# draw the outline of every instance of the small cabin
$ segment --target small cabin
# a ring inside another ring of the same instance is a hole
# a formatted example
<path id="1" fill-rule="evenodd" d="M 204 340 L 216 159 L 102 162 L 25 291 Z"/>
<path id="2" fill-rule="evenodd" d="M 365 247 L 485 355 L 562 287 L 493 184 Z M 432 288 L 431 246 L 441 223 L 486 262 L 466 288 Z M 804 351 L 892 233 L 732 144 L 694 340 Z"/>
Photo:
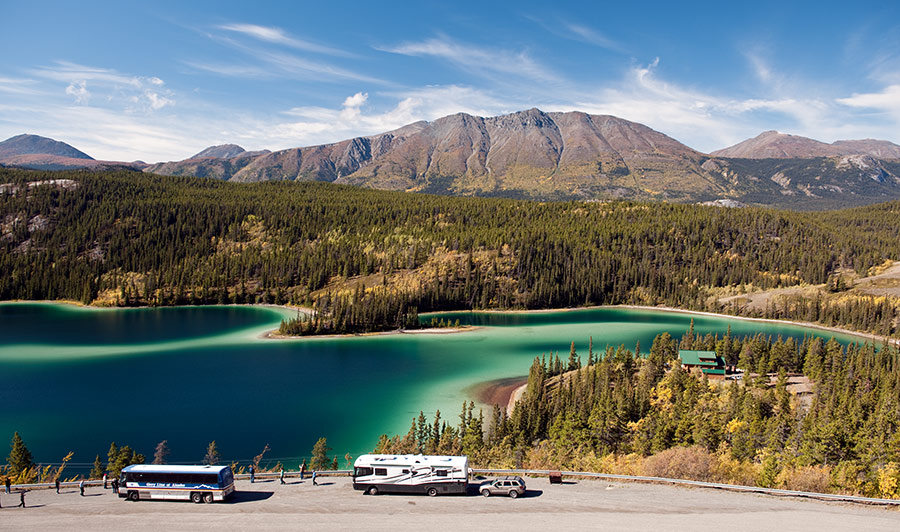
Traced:
<path id="1" fill-rule="evenodd" d="M 728 372 L 723 358 L 717 355 L 715 351 L 683 350 L 679 350 L 679 357 L 683 368 L 691 372 L 706 375 L 709 379 L 718 380 L 723 380 Z"/>

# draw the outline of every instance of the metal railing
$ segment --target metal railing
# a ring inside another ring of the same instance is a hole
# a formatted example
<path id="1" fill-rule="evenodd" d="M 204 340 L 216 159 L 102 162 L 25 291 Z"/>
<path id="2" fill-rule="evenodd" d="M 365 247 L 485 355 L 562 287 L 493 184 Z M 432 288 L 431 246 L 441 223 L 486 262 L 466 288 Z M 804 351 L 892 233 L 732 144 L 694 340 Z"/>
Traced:
<path id="1" fill-rule="evenodd" d="M 601 480 L 655 483 L 716 489 L 738 492 L 755 493 L 776 496 L 796 497 L 838 502 L 846 502 L 862 504 L 900 506 L 900 499 L 886 499 L 847 495 L 810 492 L 718 483 L 670 478 L 573 471 L 540 470 L 528 469 L 470 469 L 470 474 L 481 475 L 522 475 L 536 477 L 548 477 L 552 473 L 559 473 L 563 477 L 597 479 Z M 38 489 L 51 489 L 55 487 L 55 483 L 37 483 L 33 484 L 19 484 L 11 486 L 14 491 Z M 317 477 L 338 477 L 351 475 L 351 470 L 316 471 Z M 254 479 L 280 479 L 281 471 L 254 473 Z M 83 484 L 87 487 L 103 486 L 103 480 L 85 480 Z M 284 471 L 284 478 L 301 478 L 301 471 Z M 79 487 L 80 481 L 59 483 L 61 488 Z M 234 474 L 236 480 L 250 480 L 250 473 Z M 312 478 L 312 471 L 304 471 L 303 478 Z"/>

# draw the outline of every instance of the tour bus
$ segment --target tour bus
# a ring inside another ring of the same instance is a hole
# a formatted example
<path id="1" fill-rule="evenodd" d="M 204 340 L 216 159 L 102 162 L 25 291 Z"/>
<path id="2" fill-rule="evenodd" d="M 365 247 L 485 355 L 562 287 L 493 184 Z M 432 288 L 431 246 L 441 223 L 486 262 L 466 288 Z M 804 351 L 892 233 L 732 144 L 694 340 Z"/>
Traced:
<path id="1" fill-rule="evenodd" d="M 135 502 L 141 499 L 155 499 L 188 500 L 197 503 L 203 502 L 224 501 L 234 492 L 234 477 L 230 467 L 209 465 L 199 466 L 177 465 L 129 465 L 122 470 L 118 491 L 118 496 Z"/>
<path id="2" fill-rule="evenodd" d="M 432 497 L 439 494 L 466 493 L 468 482 L 468 456 L 385 455 L 379 454 L 369 454 L 358 457 L 354 462 L 353 479 L 353 488 L 370 495 L 392 492 L 399 493 L 426 493 Z"/>

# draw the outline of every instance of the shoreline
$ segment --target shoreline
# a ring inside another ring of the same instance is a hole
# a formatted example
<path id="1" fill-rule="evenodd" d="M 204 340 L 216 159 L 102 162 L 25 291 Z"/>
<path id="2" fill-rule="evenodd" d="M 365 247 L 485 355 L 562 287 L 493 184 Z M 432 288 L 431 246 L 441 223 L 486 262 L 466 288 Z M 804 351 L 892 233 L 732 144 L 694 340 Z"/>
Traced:
<path id="1" fill-rule="evenodd" d="M 481 329 L 484 327 L 474 326 L 462 326 L 458 328 L 437 328 L 415 329 L 402 329 L 364 333 L 331 334 L 325 335 L 283 335 L 278 333 L 277 329 L 264 332 L 258 336 L 260 339 L 279 340 L 318 339 L 316 338 L 331 339 L 386 336 L 395 335 L 432 335 L 453 334 L 467 332 Z"/>
<path id="2" fill-rule="evenodd" d="M 597 305 L 584 307 L 569 307 L 553 309 L 466 310 L 426 312 L 420 315 L 425 316 L 436 314 L 490 313 L 503 314 L 533 314 L 559 312 L 569 312 L 604 309 L 626 309 L 659 311 L 778 324 L 787 324 L 857 337 L 883 343 L 887 341 L 890 345 L 900 346 L 900 339 L 885 337 L 880 335 L 803 321 L 748 317 L 704 311 L 691 310 L 665 306 L 627 305 Z M 262 307 L 310 313 L 313 309 L 283 304 L 237 304 L 181 305 L 150 307 L 97 307 L 70 300 L 6 300 L 0 304 L 50 304 L 67 305 L 87 310 L 117 310 L 177 308 L 222 307 L 235 306 Z M 446 334 L 467 332 L 482 329 L 484 326 L 465 326 L 461 328 L 398 330 L 364 333 L 302 336 L 285 336 L 278 334 L 276 328 L 261 334 L 259 338 L 272 339 L 338 338 L 400 334 Z"/>
<path id="3" fill-rule="evenodd" d="M 766 318 L 759 318 L 685 309 L 660 305 L 661 306 L 631 305 L 596 305 L 583 307 L 569 307 L 553 309 L 526 309 L 498 310 L 494 309 L 482 310 L 437 311 L 423 314 L 423 315 L 432 314 L 494 313 L 505 314 L 533 314 L 557 312 L 572 312 L 585 310 L 616 309 L 627 309 L 660 311 L 749 321 L 778 324 L 786 324 L 817 329 L 852 336 L 856 336 L 884 343 L 885 340 L 894 345 L 900 346 L 900 339 L 886 337 L 872 333 L 860 332 L 833 326 L 828 326 L 811 322 Z"/>
<path id="4" fill-rule="evenodd" d="M 515 404 L 521 397 L 527 387 L 527 376 L 517 377 L 504 378 L 481 382 L 470 386 L 463 391 L 467 394 L 474 397 L 479 403 L 490 406 L 497 405 L 505 406 L 507 415 L 511 414 Z"/>

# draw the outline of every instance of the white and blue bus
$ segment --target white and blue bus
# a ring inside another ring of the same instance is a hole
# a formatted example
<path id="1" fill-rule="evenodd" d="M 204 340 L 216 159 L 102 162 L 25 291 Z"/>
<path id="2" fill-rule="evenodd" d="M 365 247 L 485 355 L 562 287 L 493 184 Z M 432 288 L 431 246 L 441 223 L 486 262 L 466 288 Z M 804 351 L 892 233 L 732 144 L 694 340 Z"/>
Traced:
<path id="1" fill-rule="evenodd" d="M 234 477 L 230 466 L 149 465 L 131 465 L 122 469 L 118 490 L 118 496 L 135 502 L 141 499 L 155 499 L 188 500 L 197 503 L 203 502 L 224 501 L 234 492 Z"/>

